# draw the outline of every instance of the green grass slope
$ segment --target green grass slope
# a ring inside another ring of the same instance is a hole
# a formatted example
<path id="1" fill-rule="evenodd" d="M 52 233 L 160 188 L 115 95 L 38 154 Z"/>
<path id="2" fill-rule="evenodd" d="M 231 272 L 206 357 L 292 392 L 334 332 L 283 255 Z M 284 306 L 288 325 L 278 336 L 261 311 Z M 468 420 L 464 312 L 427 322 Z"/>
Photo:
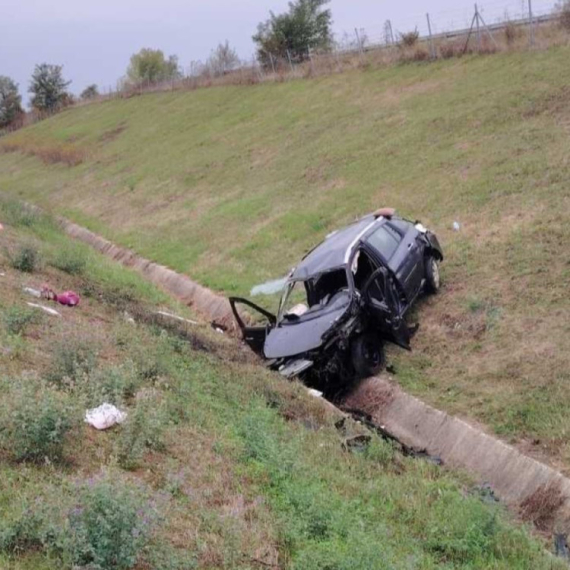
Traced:
<path id="1" fill-rule="evenodd" d="M 570 130 L 568 47 L 541 52 L 505 54 L 353 72 L 309 81 L 155 94 L 76 108 L 0 141 L 0 191 L 48 206 L 120 243 L 226 293 L 247 293 L 252 285 L 285 274 L 303 253 L 331 230 L 379 206 L 390 205 L 409 217 L 420 219 L 439 233 L 448 255 L 442 271 L 446 284 L 439 298 L 426 301 L 417 312 L 423 326 L 414 342 L 415 354 L 391 353 L 402 386 L 440 407 L 484 422 L 503 436 L 518 441 L 537 456 L 547 455 L 564 469 L 570 468 L 569 372 L 570 368 L 568 226 L 570 210 L 568 153 Z M 460 233 L 451 230 L 455 219 L 463 225 Z"/>
<path id="2" fill-rule="evenodd" d="M 347 420 L 344 432 L 334 427 L 338 418 L 296 383 L 285 383 L 261 369 L 244 349 L 212 331 L 208 324 L 190 327 L 147 318 L 160 306 L 187 314 L 138 277 L 79 244 L 72 244 L 48 218 L 31 216 L 0 203 L 0 214 L 5 224 L 0 255 L 0 566 L 4 570 L 43 570 L 91 568 L 102 570 L 253 570 L 261 568 L 312 570 L 331 568 L 342 570 L 405 569 L 561 569 L 566 565 L 545 552 L 544 544 L 466 479 L 427 462 L 405 458 L 395 448 L 372 433 L 369 446 L 353 452 L 343 449 L 344 439 L 367 430 Z M 83 300 L 75 310 L 58 306 L 59 318 L 29 308 L 22 287 L 47 282 L 57 290 L 70 287 L 80 292 Z M 111 402 L 129 413 L 125 424 L 102 433 L 82 422 L 85 408 Z M 34 266 L 18 264 L 22 247 L 37 253 Z M 125 311 L 135 319 L 126 321 Z"/>

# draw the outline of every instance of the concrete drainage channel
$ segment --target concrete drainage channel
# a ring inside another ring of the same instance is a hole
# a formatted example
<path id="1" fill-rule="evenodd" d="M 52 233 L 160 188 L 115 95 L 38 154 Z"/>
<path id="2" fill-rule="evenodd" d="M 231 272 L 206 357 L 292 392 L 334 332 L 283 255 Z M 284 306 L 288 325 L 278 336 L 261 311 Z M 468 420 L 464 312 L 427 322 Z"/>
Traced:
<path id="1" fill-rule="evenodd" d="M 513 447 L 460 420 L 430 406 L 403 391 L 387 377 L 381 376 L 366 380 L 355 387 L 343 402 L 342 408 L 361 411 L 382 433 L 388 434 L 402 444 L 403 448 L 439 458 L 448 466 L 467 470 L 482 482 L 486 482 L 501 500 L 516 510 L 549 512 L 550 529 L 555 535 L 558 553 L 567 557 L 566 537 L 570 531 L 570 480 L 554 469 L 525 455 Z M 88 244 L 100 252 L 125 265 L 138 271 L 144 277 L 189 306 L 206 320 L 217 323 L 236 335 L 236 329 L 228 301 L 223 297 L 196 283 L 189 278 L 165 267 L 145 259 L 61 217 L 59 222 L 67 234 Z"/>

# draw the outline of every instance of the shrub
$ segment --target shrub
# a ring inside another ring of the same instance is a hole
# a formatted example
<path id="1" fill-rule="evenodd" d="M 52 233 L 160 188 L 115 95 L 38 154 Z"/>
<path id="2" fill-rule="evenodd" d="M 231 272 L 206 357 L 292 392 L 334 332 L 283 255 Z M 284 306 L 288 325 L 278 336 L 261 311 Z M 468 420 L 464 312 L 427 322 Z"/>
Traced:
<path id="1" fill-rule="evenodd" d="M 566 30 L 570 32 L 570 0 L 564 0 L 558 5 L 559 13 L 559 17 L 560 25 Z"/>
<path id="2" fill-rule="evenodd" d="M 130 470 L 138 467 L 146 450 L 163 450 L 165 446 L 163 438 L 167 420 L 166 407 L 153 393 L 142 393 L 139 397 L 135 407 L 130 413 L 121 430 L 117 453 L 118 463 L 122 468 Z"/>
<path id="3" fill-rule="evenodd" d="M 515 42 L 519 35 L 518 27 L 512 22 L 508 21 L 504 28 L 505 40 L 508 46 L 512 46 Z"/>
<path id="4" fill-rule="evenodd" d="M 13 268 L 23 272 L 32 273 L 39 267 L 41 258 L 40 254 L 37 248 L 31 245 L 23 245 L 14 253 L 9 253 L 10 262 Z"/>
<path id="5" fill-rule="evenodd" d="M 104 402 L 119 406 L 123 404 L 125 400 L 133 397 L 141 383 L 137 370 L 133 362 L 129 360 L 118 366 L 109 367 L 100 369 L 89 375 L 84 385 L 84 395 L 86 399 L 85 404 L 89 406 L 97 406 Z"/>
<path id="6" fill-rule="evenodd" d="M 96 84 L 92 84 L 88 86 L 81 92 L 80 97 L 83 100 L 87 100 L 95 98 L 99 96 L 98 86 Z"/>
<path id="7" fill-rule="evenodd" d="M 97 358 L 95 349 L 89 341 L 81 340 L 71 340 L 65 341 L 55 347 L 51 367 L 47 375 L 48 381 L 57 384 L 60 388 L 66 386 L 73 389 L 80 382 L 85 381 L 85 378 L 94 370 Z"/>
<path id="8" fill-rule="evenodd" d="M 401 46 L 408 47 L 414 47 L 417 43 L 419 39 L 419 32 L 416 28 L 414 31 L 404 33 L 400 33 L 400 42 Z"/>
<path id="9" fill-rule="evenodd" d="M 9 516 L 4 515 L 0 520 L 0 551 L 11 553 L 20 553 L 28 551 L 48 550 L 57 549 L 60 543 L 59 538 L 61 534 L 61 518 L 52 506 L 48 504 L 38 496 L 32 501 L 28 497 L 24 497 L 17 510 L 11 509 Z"/>
<path id="10" fill-rule="evenodd" d="M 35 322 L 39 319 L 39 315 L 35 311 L 28 309 L 14 306 L 9 308 L 3 315 L 3 323 L 8 333 L 16 335 L 21 335 L 29 325 Z"/>
<path id="11" fill-rule="evenodd" d="M 13 455 L 17 461 L 29 461 L 37 463 L 42 463 L 47 460 L 51 462 L 58 462 L 62 460 L 65 442 L 69 431 L 78 423 L 79 417 L 61 394 L 47 386 L 34 384 L 27 380 L 21 380 L 9 401 L 10 411 L 4 410 L 0 434 L 2 447 Z"/>
<path id="12" fill-rule="evenodd" d="M 81 567 L 89 566 L 101 570 L 126 570 L 134 567 L 149 543 L 158 520 L 157 511 L 152 508 L 148 497 L 142 489 L 130 486 L 120 481 L 114 481 L 109 477 L 96 480 L 92 480 L 79 486 L 78 502 L 74 509 L 69 513 L 70 547 L 71 556 L 75 564 Z"/>
<path id="13" fill-rule="evenodd" d="M 86 256 L 85 252 L 77 248 L 71 247 L 66 247 L 66 248 L 59 250 L 51 263 L 54 267 L 62 271 L 71 275 L 82 275 L 86 266 Z"/>
<path id="14" fill-rule="evenodd" d="M 443 59 L 449 59 L 461 54 L 461 50 L 455 44 L 451 43 L 445 43 L 440 48 L 440 54 Z"/>

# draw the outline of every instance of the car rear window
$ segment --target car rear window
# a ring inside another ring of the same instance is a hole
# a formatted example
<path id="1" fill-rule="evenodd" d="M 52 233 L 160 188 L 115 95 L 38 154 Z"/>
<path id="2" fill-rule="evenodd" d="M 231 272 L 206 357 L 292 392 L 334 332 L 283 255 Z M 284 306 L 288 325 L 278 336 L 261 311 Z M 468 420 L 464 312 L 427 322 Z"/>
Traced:
<path id="1" fill-rule="evenodd" d="M 387 261 L 390 260 L 398 247 L 402 238 L 398 232 L 386 225 L 382 226 L 372 234 L 368 238 L 367 242 L 381 254 Z"/>

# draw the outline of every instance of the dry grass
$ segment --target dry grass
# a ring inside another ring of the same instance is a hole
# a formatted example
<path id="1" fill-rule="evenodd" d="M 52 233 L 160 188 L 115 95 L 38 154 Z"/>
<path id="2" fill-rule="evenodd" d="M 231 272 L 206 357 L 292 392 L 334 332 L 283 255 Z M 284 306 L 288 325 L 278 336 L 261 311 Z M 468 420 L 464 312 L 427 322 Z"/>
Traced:
<path id="1" fill-rule="evenodd" d="M 559 484 L 552 483 L 547 486 L 542 486 L 533 493 L 521 504 L 520 509 L 521 516 L 524 520 L 532 523 L 540 531 L 552 531 L 555 521 L 556 514 L 566 501 Z"/>
<path id="2" fill-rule="evenodd" d="M 29 156 L 34 156 L 40 159 L 45 164 L 64 164 L 69 167 L 73 167 L 83 163 L 88 154 L 86 150 L 76 145 L 65 143 L 37 144 L 32 141 L 27 141 L 23 143 L 11 141 L 0 143 L 0 153 L 21 152 Z"/>

